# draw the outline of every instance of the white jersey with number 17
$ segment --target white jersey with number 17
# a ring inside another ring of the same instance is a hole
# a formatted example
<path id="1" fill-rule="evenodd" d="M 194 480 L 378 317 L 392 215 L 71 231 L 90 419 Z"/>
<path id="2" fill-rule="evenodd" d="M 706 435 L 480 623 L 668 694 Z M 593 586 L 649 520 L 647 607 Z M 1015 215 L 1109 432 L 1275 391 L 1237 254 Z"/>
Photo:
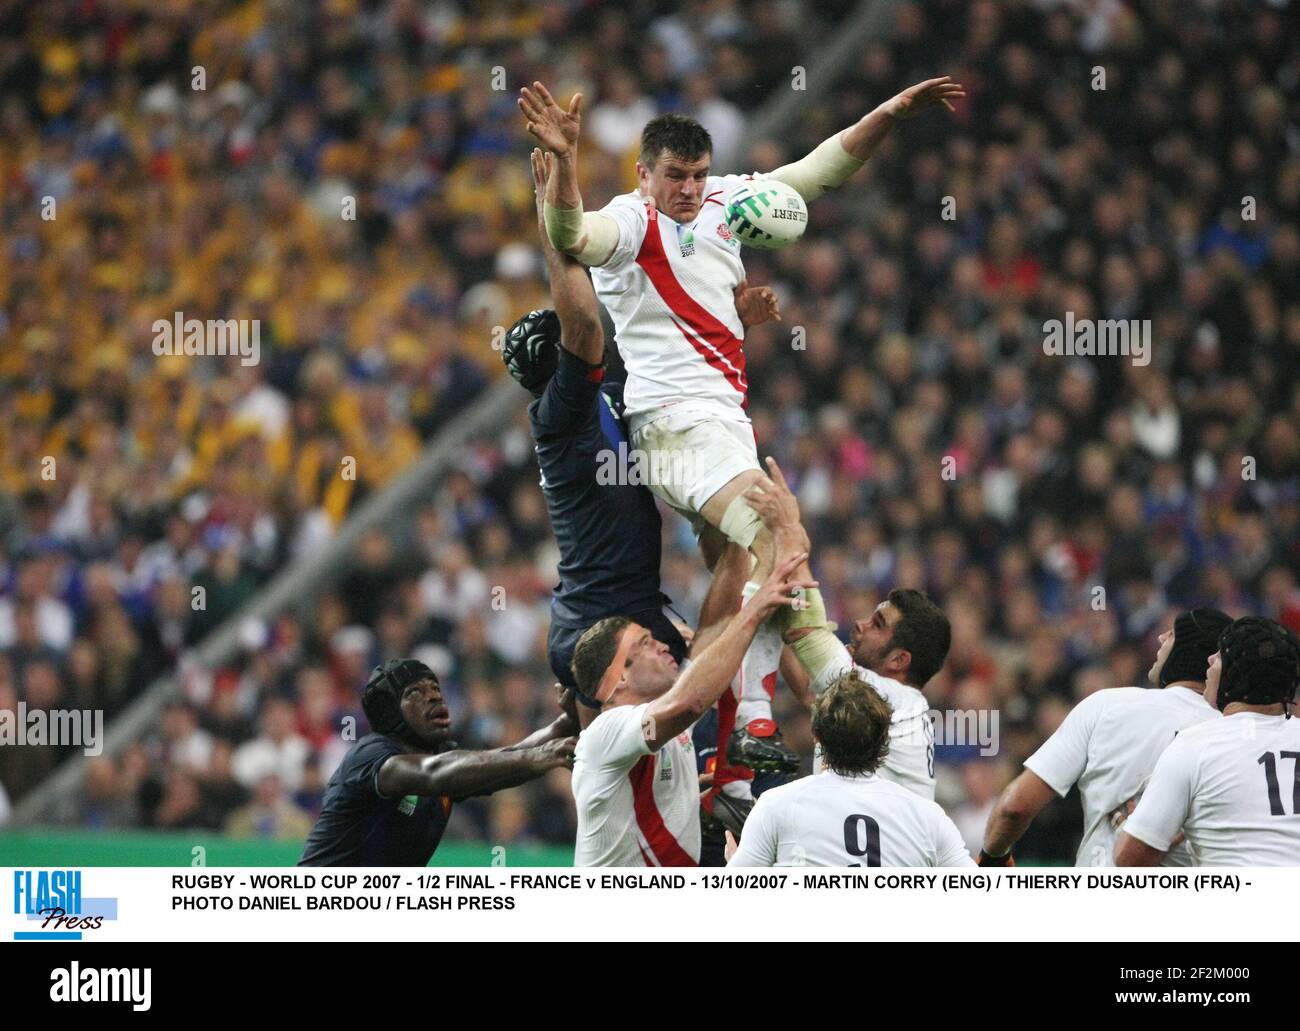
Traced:
<path id="1" fill-rule="evenodd" d="M 1183 832 L 1194 861 L 1201 866 L 1300 866 L 1300 719 L 1237 711 L 1231 715 L 1184 730 L 1162 753 L 1140 802 L 1121 829 L 1153 848 L 1166 852 L 1179 830 Z"/>

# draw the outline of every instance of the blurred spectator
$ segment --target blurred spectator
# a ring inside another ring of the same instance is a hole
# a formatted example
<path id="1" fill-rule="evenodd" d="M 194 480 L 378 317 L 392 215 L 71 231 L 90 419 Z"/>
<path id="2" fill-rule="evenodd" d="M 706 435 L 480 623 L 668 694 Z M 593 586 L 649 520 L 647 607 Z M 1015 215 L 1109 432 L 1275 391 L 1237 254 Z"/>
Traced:
<path id="1" fill-rule="evenodd" d="M 312 827 L 312 817 L 292 802 L 285 793 L 284 785 L 273 773 L 259 779 L 256 785 L 253 799 L 248 805 L 234 811 L 225 822 L 224 831 L 234 838 L 257 838 L 265 840 L 292 841 L 304 839 Z"/>

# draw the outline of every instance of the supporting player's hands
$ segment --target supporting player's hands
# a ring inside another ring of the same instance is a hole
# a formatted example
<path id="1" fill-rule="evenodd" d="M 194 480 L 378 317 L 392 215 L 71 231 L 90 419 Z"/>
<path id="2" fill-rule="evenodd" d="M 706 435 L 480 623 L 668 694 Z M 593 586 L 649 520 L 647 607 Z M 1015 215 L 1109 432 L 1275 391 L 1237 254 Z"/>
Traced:
<path id="1" fill-rule="evenodd" d="M 576 736 L 559 739 L 555 739 L 533 748 L 534 756 L 543 770 L 558 768 L 573 769 L 574 755 L 578 739 Z"/>
<path id="2" fill-rule="evenodd" d="M 1136 809 L 1141 796 L 1140 792 L 1139 795 L 1126 801 L 1110 813 L 1110 823 L 1113 830 L 1118 832 Z M 1173 849 L 1185 841 L 1185 833 L 1180 830 L 1170 842 L 1169 849 Z"/>
<path id="3" fill-rule="evenodd" d="M 531 170 L 535 188 L 535 200 L 543 246 L 550 246 L 544 218 L 544 209 L 547 185 L 554 168 L 554 159 L 552 155 L 536 146 L 530 154 Z"/>
<path id="4" fill-rule="evenodd" d="M 531 90 L 527 87 L 521 88 L 518 103 L 527 120 L 526 129 L 543 147 L 558 157 L 566 157 L 576 150 L 581 124 L 582 93 L 574 93 L 567 112 L 559 106 L 544 85 L 536 80 Z"/>
<path id="5" fill-rule="evenodd" d="M 964 98 L 966 94 L 962 85 L 953 81 L 950 75 L 927 80 L 907 88 L 882 105 L 885 111 L 895 119 L 902 120 L 913 118 L 927 110 L 941 104 L 951 111 L 955 110 L 951 101 Z"/>
<path id="6" fill-rule="evenodd" d="M 736 308 L 745 330 L 772 320 L 781 321 L 781 316 L 778 299 L 771 287 L 749 287 L 743 279 L 734 292 Z"/>
<path id="7" fill-rule="evenodd" d="M 730 830 L 725 830 L 725 836 L 726 842 L 724 848 L 724 860 L 729 863 L 738 850 L 738 841 Z"/>
<path id="8" fill-rule="evenodd" d="M 808 559 L 808 552 L 798 552 L 782 559 L 744 607 L 743 612 L 761 622 L 783 607 L 794 607 L 800 603 L 803 590 L 818 588 L 819 582 L 808 577 L 799 575 L 798 570 Z"/>
<path id="9" fill-rule="evenodd" d="M 757 514 L 773 535 L 784 534 L 792 539 L 792 546 L 804 552 L 810 551 L 810 541 L 802 525 L 797 499 L 774 458 L 769 456 L 765 461 L 770 477 L 763 484 L 750 487 L 744 494 L 747 503 Z"/>

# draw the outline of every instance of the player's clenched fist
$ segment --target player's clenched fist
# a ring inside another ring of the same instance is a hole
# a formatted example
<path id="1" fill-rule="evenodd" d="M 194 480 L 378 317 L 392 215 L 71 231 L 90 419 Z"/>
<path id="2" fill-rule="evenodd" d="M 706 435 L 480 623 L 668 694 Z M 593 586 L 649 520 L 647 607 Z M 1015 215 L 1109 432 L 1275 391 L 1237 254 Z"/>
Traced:
<path id="1" fill-rule="evenodd" d="M 577 744 L 577 736 L 549 741 L 535 748 L 538 760 L 545 766 L 549 768 L 564 768 L 573 769 L 574 755 Z"/>

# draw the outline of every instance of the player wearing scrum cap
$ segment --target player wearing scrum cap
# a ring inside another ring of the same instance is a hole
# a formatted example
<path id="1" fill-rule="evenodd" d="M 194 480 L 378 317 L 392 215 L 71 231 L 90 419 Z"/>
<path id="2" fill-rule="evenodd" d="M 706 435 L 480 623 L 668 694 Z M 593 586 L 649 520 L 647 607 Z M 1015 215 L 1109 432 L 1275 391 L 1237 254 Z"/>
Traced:
<path id="1" fill-rule="evenodd" d="M 974 866 L 957 827 L 938 804 L 878 775 L 890 747 L 892 709 L 876 689 L 851 670 L 835 677 L 816 698 L 812 708 L 812 733 L 820 748 L 825 771 L 767 791 L 759 798 L 744 827 L 738 848 L 730 855 L 729 866 L 810 866 L 923 867 Z"/>
<path id="2" fill-rule="evenodd" d="M 679 114 L 663 114 L 644 125 L 637 169 L 639 189 L 616 198 L 600 211 L 584 213 L 577 166 L 583 96 L 576 94 L 565 111 L 541 83 L 521 90 L 519 102 L 528 130 L 557 160 L 557 173 L 548 184 L 544 218 L 554 246 L 593 268 L 593 284 L 614 322 L 617 345 L 628 372 L 625 403 L 632 448 L 649 456 L 670 456 L 657 464 L 675 471 L 650 485 L 656 494 L 692 522 L 710 554 L 721 552 L 718 535 L 769 559 L 773 541 L 741 495 L 764 479 L 747 410 L 748 395 L 742 325 L 732 296 L 746 283 L 740 242 L 726 225 L 725 198 L 749 177 L 711 174 L 712 140 L 696 120 Z M 801 158 L 767 174 L 795 188 L 808 202 L 843 183 L 864 164 L 897 122 L 965 96 L 960 85 L 943 76 L 917 84 L 884 103 Z M 736 740 L 728 745 L 728 757 L 758 770 L 774 757 L 771 769 L 793 768 L 793 755 L 779 755 L 780 738 L 773 733 L 771 695 L 782 646 L 774 627 L 760 631 L 744 673 L 735 718 Z"/>
<path id="3" fill-rule="evenodd" d="M 739 612 L 721 628 L 705 628 L 693 643 L 691 663 L 682 671 L 664 644 L 655 640 L 649 630 L 619 616 L 602 620 L 585 633 L 575 649 L 573 667 L 579 690 L 600 705 L 601 713 L 582 731 L 575 754 L 573 789 L 579 817 L 574 861 L 576 866 L 697 866 L 700 853 L 700 806 L 698 777 L 690 729 L 728 689 L 759 626 L 776 610 L 793 602 L 792 591 L 814 588 L 815 582 L 794 576 L 807 554 L 787 550 L 783 534 L 776 536 L 780 559 Z M 765 561 L 755 572 L 763 575 Z"/>
<path id="4" fill-rule="evenodd" d="M 434 671 L 415 659 L 393 660 L 375 669 L 363 690 L 362 705 L 372 729 L 349 750 L 327 785 L 321 812 L 308 838 L 299 866 L 426 866 L 439 844 L 455 801 L 523 784 L 556 768 L 571 766 L 576 739 L 573 718 L 567 713 L 519 743 L 506 748 L 478 751 L 458 749 L 451 737 L 451 718 Z"/>
<path id="5" fill-rule="evenodd" d="M 1300 720 L 1292 719 L 1290 711 L 1300 679 L 1300 639 L 1272 620 L 1245 616 L 1224 629 L 1206 674 L 1205 698 L 1224 717 L 1186 729 L 1161 754 L 1144 794 L 1118 836 L 1115 859 L 1118 866 L 1152 866 L 1161 864 L 1181 832 L 1195 864 L 1207 866 L 1300 866 Z"/>
<path id="6" fill-rule="evenodd" d="M 1147 677 L 1159 691 L 1127 686 L 1096 691 L 1079 702 L 1049 739 L 1025 763 L 1025 771 L 1005 789 L 989 817 L 980 865 L 1013 865 L 1010 851 L 1047 803 L 1078 783 L 1083 805 L 1085 829 L 1075 860 L 1077 866 L 1113 866 L 1116 822 L 1127 815 L 1127 804 L 1141 794 L 1161 753 L 1182 730 L 1220 716 L 1204 697 L 1206 666 L 1231 619 L 1217 609 L 1200 608 L 1178 614 L 1171 628 L 1159 636 L 1159 649 Z M 1189 865 L 1192 859 L 1184 847 L 1171 848 L 1165 865 Z"/>

